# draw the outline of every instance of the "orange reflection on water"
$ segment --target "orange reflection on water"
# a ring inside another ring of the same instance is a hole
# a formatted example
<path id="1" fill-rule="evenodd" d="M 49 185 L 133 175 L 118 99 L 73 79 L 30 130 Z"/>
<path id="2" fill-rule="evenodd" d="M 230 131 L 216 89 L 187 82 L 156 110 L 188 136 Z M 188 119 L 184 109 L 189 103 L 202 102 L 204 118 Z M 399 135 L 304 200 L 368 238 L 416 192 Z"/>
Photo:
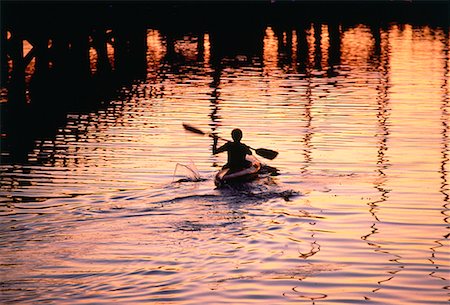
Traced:
<path id="1" fill-rule="evenodd" d="M 435 39 L 427 40 L 420 39 L 420 30 L 413 29 L 411 25 L 406 25 L 402 28 L 393 27 L 390 33 L 391 48 L 390 77 L 391 120 L 389 154 L 393 172 L 399 171 L 402 166 L 415 164 L 409 171 L 403 170 L 402 180 L 393 175 L 390 180 L 390 184 L 395 185 L 395 192 L 399 194 L 412 192 L 411 185 L 419 185 L 424 191 L 434 185 L 436 190 L 442 175 L 437 171 L 440 167 L 441 155 L 440 145 L 444 125 L 439 119 L 431 120 L 425 118 L 430 117 L 440 118 L 442 110 L 442 79 L 437 77 L 423 77 L 431 69 L 441 75 L 445 74 L 442 63 L 443 58 L 439 56 L 430 56 L 442 47 L 442 41 L 438 38 L 444 34 L 438 31 Z M 423 197 L 419 196 L 411 204 L 420 206 L 438 198 L 430 198 L 424 195 Z M 419 220 L 410 214 L 409 221 L 413 223 Z"/>
<path id="2" fill-rule="evenodd" d="M 331 54 L 332 29 L 326 25 L 316 24 L 306 29 L 307 54 L 297 57 L 301 32 L 277 32 L 271 27 L 266 28 L 260 63 L 227 65 L 225 60 L 211 73 L 209 65 L 196 65 L 202 40 L 198 36 L 183 37 L 175 41 L 176 50 L 185 70 L 161 69 L 168 44 L 157 29 L 147 31 L 147 59 L 149 75 L 147 81 L 124 87 L 124 99 L 88 114 L 71 114 L 54 141 L 42 141 L 32 155 L 53 154 L 53 162 L 33 169 L 30 183 L 19 190 L 38 197 L 65 195 L 67 200 L 55 199 L 53 203 L 65 212 L 48 214 L 47 219 L 56 218 L 56 225 L 49 231 L 46 251 L 34 247 L 17 255 L 33 266 L 35 256 L 48 263 L 46 272 L 61 273 L 55 266 L 70 266 L 72 274 L 89 274 L 89 282 L 83 282 L 86 277 L 66 276 L 76 290 L 91 285 L 102 270 L 106 270 L 107 293 L 130 298 L 144 288 L 155 295 L 186 300 L 191 296 L 210 302 L 219 298 L 225 302 L 269 296 L 281 303 L 287 299 L 326 299 L 338 304 L 367 300 L 386 305 L 396 296 L 399 304 L 414 304 L 414 299 L 440 302 L 446 298 L 444 270 L 448 270 L 447 254 L 441 245 L 448 242 L 445 200 L 447 149 L 448 57 L 444 31 L 417 30 L 410 26 L 374 30 L 364 25 L 344 29 L 338 52 L 342 65 L 331 78 L 325 74 Z M 206 131 L 214 130 L 227 139 L 233 126 L 243 128 L 245 142 L 255 147 L 273 148 L 282 151 L 277 159 L 265 162 L 282 170 L 272 186 L 278 192 L 288 185 L 302 194 L 289 202 L 274 196 L 267 201 L 222 193 L 214 188 L 211 178 L 217 169 L 213 164 L 225 162 L 225 156 L 211 156 L 211 139 L 184 132 L 180 123 L 185 120 Z M 207 181 L 182 184 L 171 184 L 176 163 L 195 163 Z M 281 52 L 293 62 L 306 60 L 308 65 L 306 74 L 290 74 Z M 203 53 L 205 64 L 210 60 L 210 35 L 203 34 Z M 52 243 L 57 228 L 66 239 Z M 19 201 L 10 204 L 28 208 L 32 203 Z M 46 229 L 39 210 L 33 217 Z M 14 220 L 32 228 L 34 224 L 18 218 Z M 29 174 L 21 172 L 17 181 L 25 180 Z M 42 237 L 36 232 L 29 232 L 30 239 Z M 132 293 L 118 288 L 128 283 Z"/>
<path id="3" fill-rule="evenodd" d="M 295 70 L 296 69 L 297 61 L 297 53 L 298 49 L 297 45 L 298 45 L 297 35 L 297 31 L 295 30 L 293 30 L 292 33 L 292 44 L 291 48 L 292 58 L 292 63 L 293 67 L 291 67 Z"/>
<path id="4" fill-rule="evenodd" d="M 366 69 L 369 59 L 371 55 L 371 51 L 374 47 L 373 38 L 370 32 L 370 29 L 366 26 L 361 25 L 356 27 L 348 29 L 343 33 L 341 45 L 342 45 L 342 61 L 347 65 L 351 65 L 353 69 Z"/>
<path id="5" fill-rule="evenodd" d="M 161 61 L 164 57 L 166 53 L 166 48 L 164 44 L 163 45 L 163 40 L 159 31 L 150 28 L 147 32 L 147 65 L 148 77 L 152 76 L 152 72 L 158 71 Z"/>
<path id="6" fill-rule="evenodd" d="M 306 36 L 307 56 L 307 62 L 305 63 L 310 69 L 313 64 L 314 66 L 314 58 L 316 53 L 315 50 L 315 42 L 316 40 L 314 35 L 315 35 L 314 25 L 312 24 L 307 28 L 306 29 Z"/>
<path id="7" fill-rule="evenodd" d="M 197 37 L 186 36 L 181 39 L 177 39 L 174 44 L 174 49 L 177 54 L 181 55 L 184 59 L 193 61 L 197 60 L 198 48 L 199 47 L 198 42 L 198 37 Z"/>
<path id="8" fill-rule="evenodd" d="M 263 44 L 264 45 L 263 52 L 263 59 L 264 67 L 270 70 L 273 70 L 277 68 L 278 60 L 278 39 L 275 34 L 272 28 L 268 27 L 265 32 L 265 34 Z"/>
<path id="9" fill-rule="evenodd" d="M 91 46 L 89 49 L 89 53 L 90 69 L 91 73 L 95 73 L 97 71 L 98 59 L 98 54 L 96 49 L 95 48 Z"/>
<path id="10" fill-rule="evenodd" d="M 329 58 L 328 52 L 330 47 L 330 40 L 329 35 L 328 26 L 324 24 L 324 25 L 321 26 L 321 42 L 320 46 L 321 52 L 321 66 L 323 70 L 326 70 L 328 66 L 328 62 Z"/>
<path id="11" fill-rule="evenodd" d="M 204 47 L 203 45 L 204 51 L 204 56 L 203 61 L 204 59 L 205 64 L 209 64 L 210 62 L 210 56 L 211 58 L 210 49 L 210 37 L 208 33 L 205 33 L 203 38 L 204 40 Z"/>

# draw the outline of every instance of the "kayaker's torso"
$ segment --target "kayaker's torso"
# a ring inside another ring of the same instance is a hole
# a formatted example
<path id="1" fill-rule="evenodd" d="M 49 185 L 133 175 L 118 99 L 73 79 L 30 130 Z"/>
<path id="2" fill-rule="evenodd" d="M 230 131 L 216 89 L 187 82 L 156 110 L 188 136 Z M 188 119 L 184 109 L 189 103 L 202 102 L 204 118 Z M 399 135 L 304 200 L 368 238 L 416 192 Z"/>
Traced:
<path id="1" fill-rule="evenodd" d="M 250 166 L 251 162 L 245 159 L 247 154 L 251 155 L 252 153 L 248 146 L 240 142 L 228 142 L 217 150 L 219 152 L 224 151 L 228 151 L 228 157 L 227 164 L 223 167 L 229 167 L 231 170 L 240 169 Z"/>

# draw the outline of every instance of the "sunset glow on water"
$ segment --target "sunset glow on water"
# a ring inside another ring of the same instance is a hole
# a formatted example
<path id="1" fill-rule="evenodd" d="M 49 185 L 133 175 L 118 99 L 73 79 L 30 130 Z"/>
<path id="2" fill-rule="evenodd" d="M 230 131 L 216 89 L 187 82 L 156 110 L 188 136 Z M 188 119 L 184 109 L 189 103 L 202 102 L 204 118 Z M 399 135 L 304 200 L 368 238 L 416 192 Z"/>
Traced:
<path id="1" fill-rule="evenodd" d="M 69 113 L 54 137 L 36 140 L 24 163 L 13 162 L 9 151 L 2 152 L 1 176 L 0 242 L 1 302 L 7 304 L 139 304 L 448 304 L 450 261 L 449 246 L 449 34 L 446 28 L 393 23 L 380 28 L 361 24 L 348 26 L 317 23 L 300 28 L 283 29 L 267 25 L 255 37 L 255 51 L 228 53 L 216 58 L 214 33 L 188 34 L 173 39 L 174 58 L 169 61 L 167 35 L 155 28 L 147 29 L 147 79 L 124 86 L 104 108 L 84 113 Z M 216 189 L 213 176 L 226 161 L 226 155 L 211 155 L 212 139 L 184 131 L 183 121 L 228 139 L 233 128 L 243 129 L 243 142 L 251 146 L 274 149 L 280 153 L 274 161 L 259 157 L 262 162 L 279 170 L 279 176 L 264 177 L 244 189 Z M 181 164 L 196 169 L 204 181 L 177 182 L 192 175 Z M 95 73 L 97 53 L 91 49 L 91 68 Z M 108 45 L 109 60 L 114 61 L 112 45 Z"/>

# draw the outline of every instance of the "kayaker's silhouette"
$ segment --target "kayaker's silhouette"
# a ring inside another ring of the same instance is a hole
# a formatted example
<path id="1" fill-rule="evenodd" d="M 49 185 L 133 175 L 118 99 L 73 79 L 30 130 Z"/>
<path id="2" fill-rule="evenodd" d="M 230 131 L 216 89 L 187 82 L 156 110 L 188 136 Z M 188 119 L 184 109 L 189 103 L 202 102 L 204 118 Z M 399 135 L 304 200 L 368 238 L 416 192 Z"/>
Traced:
<path id="1" fill-rule="evenodd" d="M 252 155 L 252 152 L 249 147 L 241 142 L 243 135 L 242 131 L 236 128 L 232 130 L 231 134 L 233 141 L 229 141 L 217 149 L 218 137 L 214 135 L 213 138 L 213 154 L 216 154 L 227 151 L 228 153 L 228 158 L 227 163 L 222 168 L 230 168 L 231 171 L 237 170 L 251 166 L 251 161 L 246 160 L 246 155 Z"/>

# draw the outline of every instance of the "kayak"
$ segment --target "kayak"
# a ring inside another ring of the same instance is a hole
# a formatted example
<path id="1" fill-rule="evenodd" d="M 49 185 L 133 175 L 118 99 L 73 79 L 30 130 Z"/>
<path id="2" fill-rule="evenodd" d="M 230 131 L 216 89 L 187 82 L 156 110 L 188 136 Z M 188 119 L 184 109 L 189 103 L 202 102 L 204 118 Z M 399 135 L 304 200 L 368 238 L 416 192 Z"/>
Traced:
<path id="1" fill-rule="evenodd" d="M 257 158 L 252 155 L 246 155 L 246 159 L 251 162 L 251 166 L 236 171 L 230 172 L 229 168 L 222 169 L 216 174 L 215 179 L 215 184 L 217 187 L 221 186 L 225 184 L 246 182 L 253 179 L 257 177 L 259 172 L 261 168 L 261 163 Z"/>

